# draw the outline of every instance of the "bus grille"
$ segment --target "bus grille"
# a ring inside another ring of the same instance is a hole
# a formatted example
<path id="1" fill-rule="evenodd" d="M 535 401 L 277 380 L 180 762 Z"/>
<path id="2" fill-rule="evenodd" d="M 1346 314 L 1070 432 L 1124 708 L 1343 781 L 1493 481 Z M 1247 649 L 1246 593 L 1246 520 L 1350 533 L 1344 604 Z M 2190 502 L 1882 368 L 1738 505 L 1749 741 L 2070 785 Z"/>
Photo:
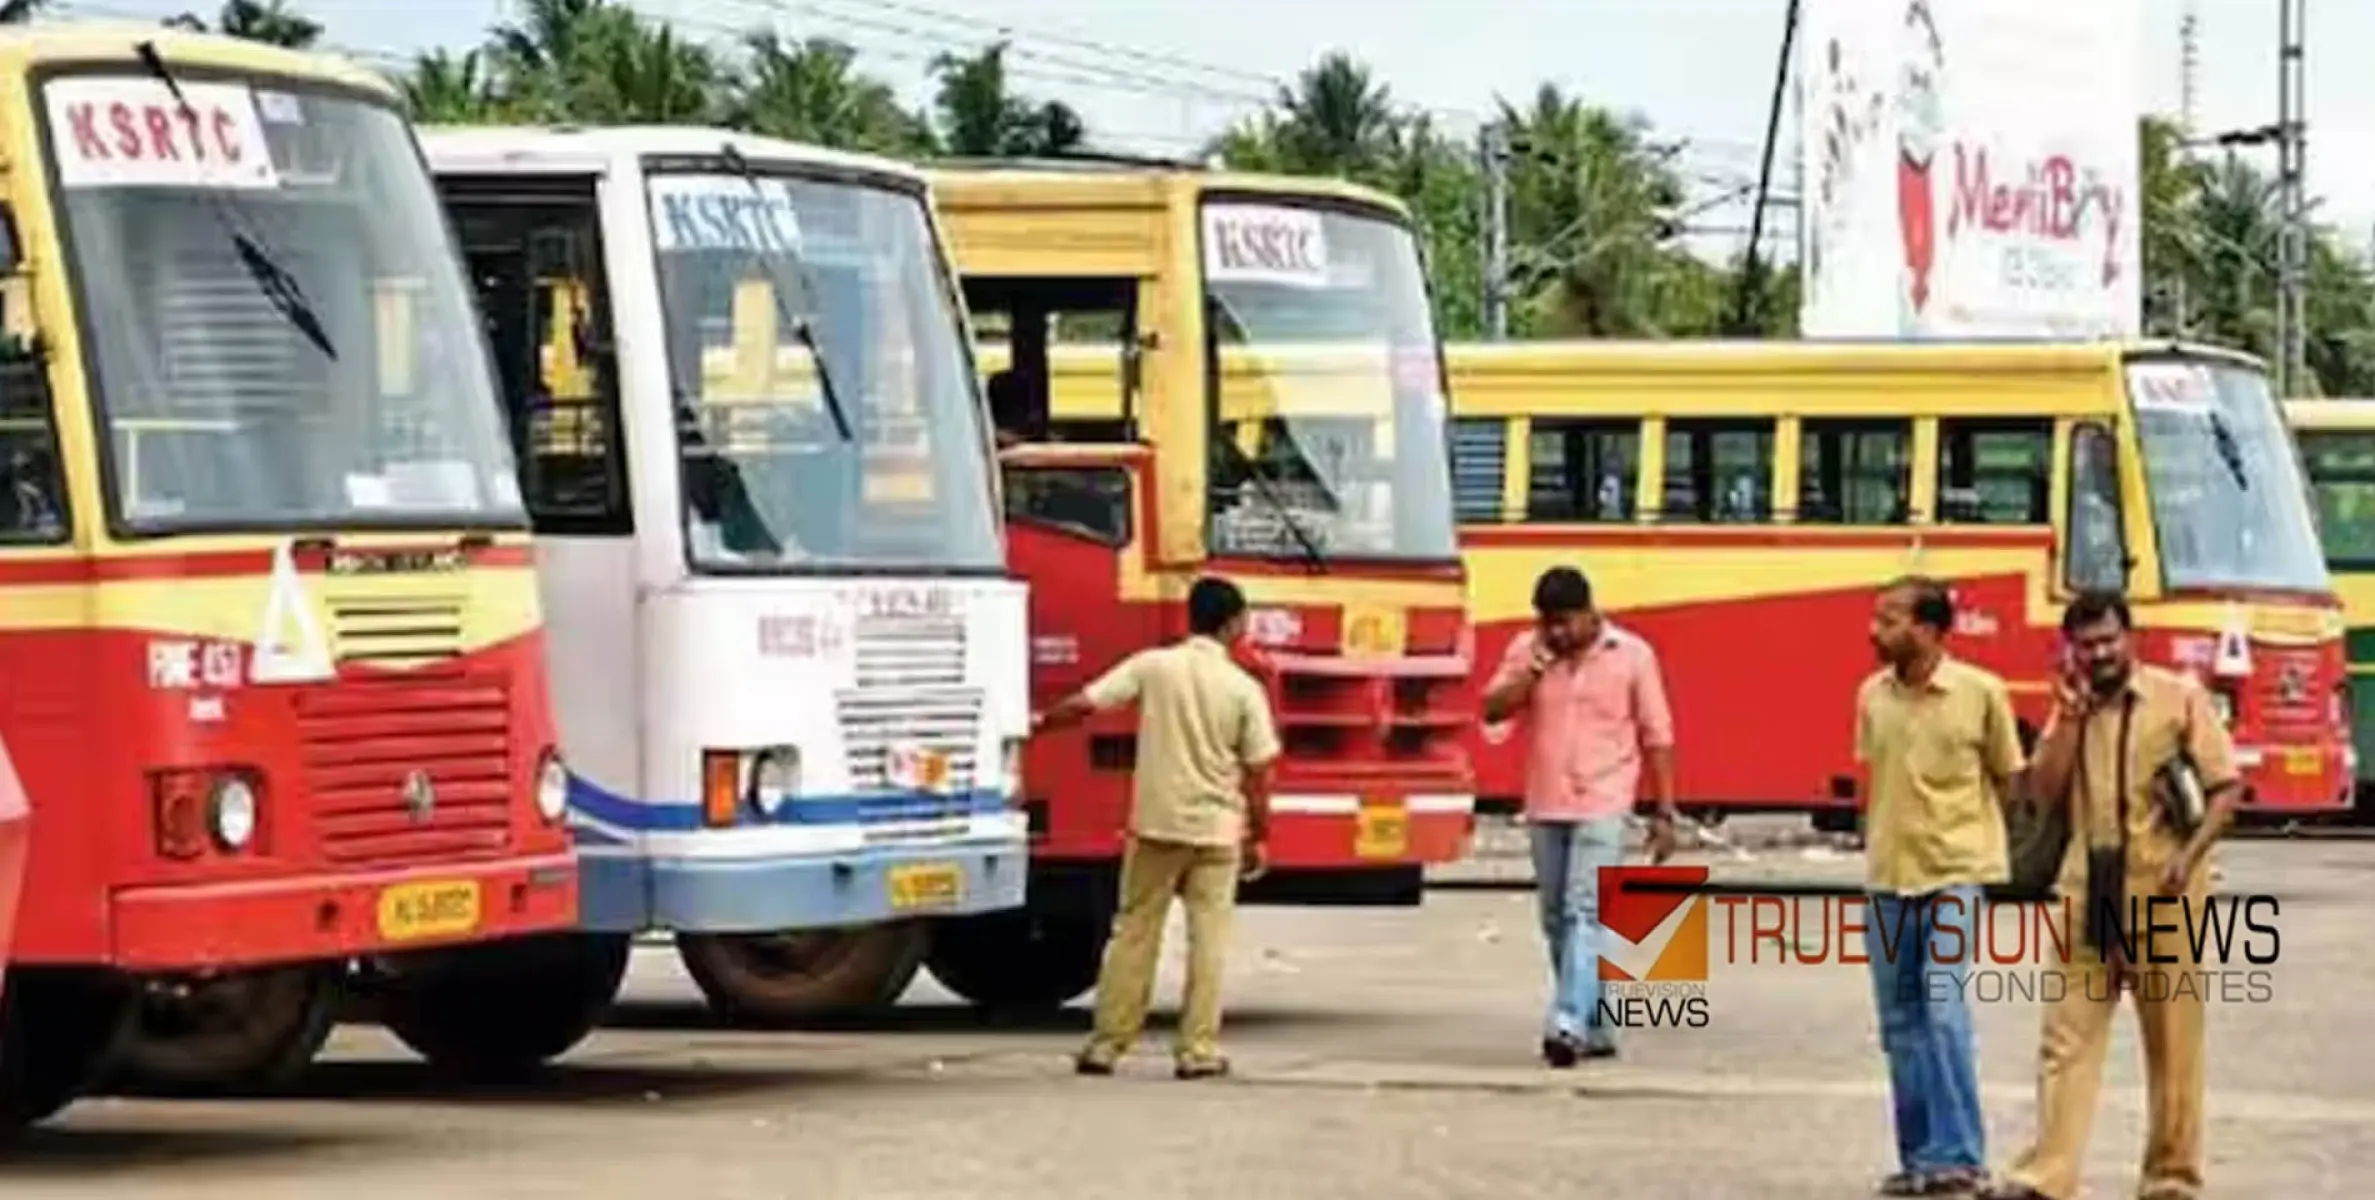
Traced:
<path id="1" fill-rule="evenodd" d="M 855 688 L 836 692 L 835 701 L 854 792 L 880 797 L 862 804 L 861 815 L 864 820 L 922 819 L 957 813 L 966 807 L 961 797 L 974 788 L 977 771 L 976 752 L 984 697 L 980 688 L 958 687 Z M 951 798 L 917 798 L 909 794 L 891 792 L 888 771 L 891 748 L 904 743 L 949 757 Z"/>
<path id="2" fill-rule="evenodd" d="M 407 598 L 380 598 L 331 601 L 331 629 L 340 663 L 361 663 L 386 668 L 418 667 L 454 657 L 462 651 L 463 603 L 455 597 Z"/>
<path id="3" fill-rule="evenodd" d="M 965 624 L 961 617 L 860 617 L 855 628 L 858 689 L 949 688 L 964 684 L 966 647 Z"/>
<path id="4" fill-rule="evenodd" d="M 334 686 L 307 690 L 297 703 L 305 782 L 320 850 L 333 865 L 373 865 L 472 857 L 503 852 L 509 844 L 511 802 L 508 681 L 458 672 L 342 680 Z M 434 789 L 434 803 L 424 817 L 411 810 L 405 784 L 414 771 L 425 771 Z"/>

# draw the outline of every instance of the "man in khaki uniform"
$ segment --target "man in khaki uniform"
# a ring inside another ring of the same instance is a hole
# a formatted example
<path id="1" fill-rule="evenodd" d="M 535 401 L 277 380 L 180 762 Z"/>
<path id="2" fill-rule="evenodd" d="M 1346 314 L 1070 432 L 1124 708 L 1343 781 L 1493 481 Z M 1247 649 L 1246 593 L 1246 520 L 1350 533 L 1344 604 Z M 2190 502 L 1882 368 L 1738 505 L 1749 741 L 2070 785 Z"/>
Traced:
<path id="1" fill-rule="evenodd" d="M 1950 592 L 1938 580 L 1908 576 L 1882 587 L 1876 602 L 1869 636 L 1881 665 L 1858 692 L 1856 748 L 1866 774 L 1867 880 L 1872 919 L 1865 937 L 1881 1041 L 1888 1065 L 1899 1168 L 1878 1186 L 1881 1196 L 1966 1195 L 1984 1180 L 1985 1132 L 1966 982 L 1969 970 L 1964 948 L 1977 944 L 1983 888 L 2008 876 L 2004 803 L 2025 765 L 2007 687 L 1998 676 L 1948 655 L 1944 643 L 1956 618 Z"/>
<path id="2" fill-rule="evenodd" d="M 2192 1200 L 2203 1186 L 2204 992 L 2184 926 L 2199 919 L 2210 890 L 2208 852 L 2231 820 L 2240 789 L 2230 737 L 2206 691 L 2192 678 L 2132 659 L 2129 609 L 2117 593 L 2089 592 L 2074 599 L 2062 622 L 2075 670 L 2057 686 L 2057 710 L 2040 738 L 2031 777 L 2036 802 L 2058 797 L 2070 806 L 2072 836 L 2058 885 L 2075 917 L 2091 907 L 2090 858 L 2123 860 L 2128 946 L 2107 935 L 2101 948 L 2077 947 L 2046 984 L 2035 1141 L 2013 1166 L 2005 1186 L 1988 1193 L 1999 1200 L 2072 1200 L 2076 1195 L 2120 988 L 2133 989 L 2147 1065 L 2148 1131 L 2138 1200 Z M 2182 839 L 2171 825 L 2154 778 L 2181 751 L 2190 758 L 2210 803 L 2199 830 Z M 2146 897 L 2182 897 L 2187 912 L 2147 910 Z M 2140 962 L 2124 962 L 2129 947 Z"/>
<path id="3" fill-rule="evenodd" d="M 1140 705 L 1130 842 L 1122 867 L 1119 907 L 1099 978 L 1095 1030 L 1075 1062 L 1081 1074 L 1109 1075 L 1143 1030 L 1167 914 L 1175 894 L 1186 906 L 1189 958 L 1175 1058 L 1179 1079 L 1224 1075 L 1229 1067 L 1218 1048 L 1225 944 L 1240 877 L 1258 874 L 1264 864 L 1268 819 L 1268 770 L 1281 751 L 1265 691 L 1231 656 L 1230 647 L 1244 632 L 1247 605 L 1238 588 L 1224 580 L 1205 577 L 1192 586 L 1188 599 L 1189 637 L 1176 644 L 1134 655 L 1042 716 L 1039 729 L 1056 728 L 1135 701 Z"/>

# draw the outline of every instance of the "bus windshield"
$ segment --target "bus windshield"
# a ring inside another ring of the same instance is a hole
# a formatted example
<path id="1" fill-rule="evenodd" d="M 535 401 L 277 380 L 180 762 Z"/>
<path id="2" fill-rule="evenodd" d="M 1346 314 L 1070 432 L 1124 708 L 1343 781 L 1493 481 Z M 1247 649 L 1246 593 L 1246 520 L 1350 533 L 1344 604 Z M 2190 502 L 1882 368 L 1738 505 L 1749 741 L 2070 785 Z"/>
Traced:
<path id="1" fill-rule="evenodd" d="M 1207 201 L 1202 210 L 1209 400 L 1213 410 L 1209 537 L 1214 554 L 1443 561 L 1456 558 L 1442 362 L 1415 240 L 1407 225 L 1385 217 L 1335 208 L 1231 201 Z"/>
<path id="2" fill-rule="evenodd" d="M 2375 429 L 2299 430 L 2296 440 L 2306 464 L 2330 567 L 2364 570 L 2375 565 Z"/>
<path id="3" fill-rule="evenodd" d="M 2290 440 L 2263 373 L 2241 366 L 2199 361 L 2149 360 L 2129 363 L 2128 378 L 2165 582 L 2171 588 L 2255 588 L 2324 592 L 2331 586 L 2309 507 L 2306 487 Z"/>
<path id="4" fill-rule="evenodd" d="M 487 356 L 434 189 L 406 122 L 387 104 L 315 88 L 290 93 L 233 81 L 74 74 L 43 84 L 46 130 L 95 409 L 106 432 L 110 510 L 121 527 L 138 533 L 438 526 L 525 528 L 526 522 Z"/>
<path id="5" fill-rule="evenodd" d="M 836 568 L 995 571 L 1004 563 L 986 425 L 953 294 L 921 197 L 889 187 L 731 167 L 722 159 L 713 171 L 654 173 L 649 188 L 679 445 L 689 560 L 699 570 L 762 573 Z"/>

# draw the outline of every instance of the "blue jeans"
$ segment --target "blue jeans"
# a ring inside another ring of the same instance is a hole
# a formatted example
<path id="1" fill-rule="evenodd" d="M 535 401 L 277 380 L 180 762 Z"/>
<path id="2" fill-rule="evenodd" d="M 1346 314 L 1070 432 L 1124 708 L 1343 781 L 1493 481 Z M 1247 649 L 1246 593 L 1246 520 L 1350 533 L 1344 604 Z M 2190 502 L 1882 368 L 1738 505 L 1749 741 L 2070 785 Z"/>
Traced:
<path id="1" fill-rule="evenodd" d="M 1545 1038 L 1579 1038 L 1596 1047 L 1614 1047 L 1613 1032 L 1599 1021 L 1600 984 L 1599 973 L 1599 868 L 1619 865 L 1626 828 L 1623 815 L 1580 821 L 1548 821 L 1529 825 L 1541 920 L 1553 976 L 1553 992 L 1545 1024 Z"/>
<path id="2" fill-rule="evenodd" d="M 1918 897 L 1874 894 L 1865 942 L 1875 990 L 1882 1046 L 1888 1061 L 1900 1169 L 1918 1173 L 1984 1167 L 1985 1130 L 1976 1072 L 1973 1028 L 1966 993 L 1979 930 L 1980 890 L 1960 885 Z M 1941 936 L 1960 929 L 1960 937 Z"/>

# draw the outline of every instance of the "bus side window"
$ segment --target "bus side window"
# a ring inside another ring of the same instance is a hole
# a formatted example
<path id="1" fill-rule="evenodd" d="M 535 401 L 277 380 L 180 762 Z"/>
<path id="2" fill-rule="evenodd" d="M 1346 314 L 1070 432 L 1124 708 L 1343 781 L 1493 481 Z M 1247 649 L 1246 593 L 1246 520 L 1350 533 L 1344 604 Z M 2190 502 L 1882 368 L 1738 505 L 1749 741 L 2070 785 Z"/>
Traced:
<path id="1" fill-rule="evenodd" d="M 442 197 L 455 223 L 488 330 L 519 465 L 522 496 L 539 534 L 621 535 L 632 530 L 625 451 L 592 179 L 523 180 L 450 178 L 439 181 Z"/>
<path id="2" fill-rule="evenodd" d="M 1912 451 L 1912 423 L 1908 420 L 1808 419 L 1803 421 L 1798 519 L 1803 523 L 1866 525 L 1897 525 L 1909 521 Z"/>
<path id="3" fill-rule="evenodd" d="M 2108 427 L 2089 422 L 2075 427 L 2071 444 L 2070 503 L 2065 580 L 2073 590 L 2123 589 L 2128 571 L 2128 557 L 2124 539 L 2116 441 Z"/>
<path id="4" fill-rule="evenodd" d="M 13 211 L 0 206 L 0 544 L 48 544 L 66 541 L 69 531 L 47 372 L 47 355 L 40 347 L 31 317 L 29 280 L 22 270 Z"/>
<path id="5" fill-rule="evenodd" d="M 2301 432 L 2296 439 L 2308 474 L 2319 529 L 2329 563 L 2335 567 L 2364 570 L 2375 566 L 2375 430 Z"/>
<path id="6" fill-rule="evenodd" d="M 1640 427 L 1636 420 L 1536 419 L 1531 437 L 1526 520 L 1533 522 L 1630 522 L 1636 511 L 1636 470 L 1639 459 Z"/>
<path id="7" fill-rule="evenodd" d="M 1006 517 L 1013 522 L 1043 526 L 1118 548 L 1127 545 L 1131 535 L 1129 472 L 1119 467 L 1008 467 L 1004 475 Z"/>
<path id="8" fill-rule="evenodd" d="M 977 341 L 977 356 L 984 370 L 1002 443 L 1050 441 L 1121 442 L 1133 440 L 1139 408 L 1142 340 L 1138 318 L 1139 279 L 1120 277 L 1042 279 L 970 278 L 962 282 Z"/>
<path id="9" fill-rule="evenodd" d="M 1451 456 L 1455 519 L 1462 524 L 1492 524 L 1504 521 L 1503 500 L 1507 453 L 1508 421 L 1500 417 L 1455 417 L 1450 424 Z"/>
<path id="10" fill-rule="evenodd" d="M 1723 524 L 1758 523 L 1771 518 L 1775 422 L 1770 420 L 1692 419 L 1667 422 L 1662 513 L 1668 521 Z"/>
<path id="11" fill-rule="evenodd" d="M 2050 469 L 2053 434 L 2051 421 L 2014 419 L 1941 419 L 1937 488 L 1938 521 L 1950 524 L 2045 525 L 2050 523 Z"/>

